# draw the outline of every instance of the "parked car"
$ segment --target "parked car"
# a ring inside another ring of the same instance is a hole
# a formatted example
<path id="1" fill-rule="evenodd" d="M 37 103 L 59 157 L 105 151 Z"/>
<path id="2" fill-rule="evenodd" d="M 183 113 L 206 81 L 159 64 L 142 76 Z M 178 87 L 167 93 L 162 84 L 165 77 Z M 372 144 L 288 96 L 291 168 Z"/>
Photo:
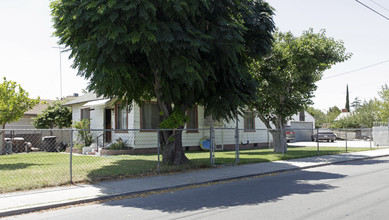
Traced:
<path id="1" fill-rule="evenodd" d="M 286 139 L 287 143 L 295 141 L 296 137 L 295 136 L 295 132 L 290 126 L 286 126 L 285 129 Z"/>
<path id="2" fill-rule="evenodd" d="M 311 140 L 315 142 L 318 141 L 323 140 L 329 142 L 333 142 L 335 141 L 337 137 L 335 133 L 329 129 L 317 129 L 319 130 L 315 130 L 313 135 L 311 136 Z"/>

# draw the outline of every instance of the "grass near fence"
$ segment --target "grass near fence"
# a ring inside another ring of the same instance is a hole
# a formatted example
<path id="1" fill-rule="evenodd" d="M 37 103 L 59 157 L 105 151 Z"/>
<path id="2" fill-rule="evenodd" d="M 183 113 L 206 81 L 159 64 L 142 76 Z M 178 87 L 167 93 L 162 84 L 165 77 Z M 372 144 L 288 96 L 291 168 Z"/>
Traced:
<path id="1" fill-rule="evenodd" d="M 65 185 L 70 183 L 70 158 L 68 153 L 54 153 L 40 152 L 38 153 L 24 153 L 0 156 L 0 193 L 22 190 L 27 190 L 55 186 Z M 73 182 L 91 182 L 146 175 L 153 175 L 157 173 L 157 155 L 127 155 L 104 157 L 77 155 L 73 155 L 72 160 L 73 164 L 72 169 L 72 174 Z M 272 149 L 240 150 L 240 164 L 254 163 L 308 157 L 317 155 L 316 147 L 288 147 L 288 153 L 283 156 L 280 154 L 275 154 Z M 206 168 L 210 166 L 210 156 L 209 152 L 187 152 L 186 155 L 192 161 L 184 166 L 160 166 L 161 173 L 181 171 L 191 169 Z M 216 165 L 225 164 L 234 164 L 235 160 L 235 151 L 215 151 L 215 161 Z M 345 152 L 345 150 L 335 147 L 320 147 L 320 155 L 336 154 Z M 369 150 L 369 148 L 349 148 L 349 152 Z"/>

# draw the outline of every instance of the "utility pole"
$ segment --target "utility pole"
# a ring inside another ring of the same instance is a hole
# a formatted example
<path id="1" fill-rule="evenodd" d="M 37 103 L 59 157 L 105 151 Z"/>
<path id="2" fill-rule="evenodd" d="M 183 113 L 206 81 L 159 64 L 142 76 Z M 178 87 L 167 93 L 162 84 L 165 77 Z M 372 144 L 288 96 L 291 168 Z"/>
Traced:
<path id="1" fill-rule="evenodd" d="M 52 47 L 54 48 L 58 48 L 59 50 L 60 66 L 60 98 L 59 96 L 60 100 L 61 100 L 63 96 L 62 95 L 62 62 L 61 55 L 65 48 L 63 47 Z"/>

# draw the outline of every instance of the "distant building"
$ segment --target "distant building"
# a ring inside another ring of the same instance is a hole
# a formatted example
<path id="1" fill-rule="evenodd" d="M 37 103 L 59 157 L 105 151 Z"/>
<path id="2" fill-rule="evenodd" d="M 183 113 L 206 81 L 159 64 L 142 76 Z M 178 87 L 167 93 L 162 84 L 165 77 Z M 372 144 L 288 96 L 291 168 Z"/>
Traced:
<path id="1" fill-rule="evenodd" d="M 47 108 L 47 106 L 54 102 L 56 100 L 41 100 L 41 102 L 30 110 L 24 113 L 23 117 L 19 119 L 20 120 L 14 122 L 8 123 L 5 125 L 5 129 L 34 129 L 34 127 L 32 123 L 33 122 L 33 118 L 37 117 L 38 114 L 42 113 L 43 110 Z"/>
<path id="2" fill-rule="evenodd" d="M 340 120 L 348 117 L 352 115 L 350 114 L 352 113 L 348 112 L 348 110 L 344 108 L 343 110 L 342 108 L 342 112 L 336 117 L 334 121 L 338 121 Z"/>
<path id="3" fill-rule="evenodd" d="M 302 111 L 292 116 L 290 120 L 287 123 L 295 132 L 296 141 L 310 141 L 311 139 L 311 135 L 313 134 L 313 130 L 315 127 L 315 119 L 311 114 L 306 111 Z"/>

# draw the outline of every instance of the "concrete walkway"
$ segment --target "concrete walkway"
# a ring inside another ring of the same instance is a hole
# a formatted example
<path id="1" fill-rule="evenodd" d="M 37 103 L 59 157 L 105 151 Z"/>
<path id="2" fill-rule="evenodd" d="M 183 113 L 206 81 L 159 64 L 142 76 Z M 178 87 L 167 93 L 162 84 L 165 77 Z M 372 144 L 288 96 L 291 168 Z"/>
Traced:
<path id="1" fill-rule="evenodd" d="M 273 173 L 304 169 L 314 167 L 350 161 L 389 156 L 389 149 L 378 149 L 378 150 L 349 153 L 334 155 L 319 156 L 285 161 L 279 161 L 253 164 L 236 166 L 228 166 L 212 169 L 196 170 L 178 174 L 162 175 L 148 177 L 127 179 L 123 180 L 102 182 L 97 184 L 83 184 L 64 187 L 60 187 L 22 192 L 0 194 L 0 217 L 13 215 L 64 206 L 101 200 L 112 198 L 118 196 L 123 196 L 188 186 L 242 178 Z"/>

